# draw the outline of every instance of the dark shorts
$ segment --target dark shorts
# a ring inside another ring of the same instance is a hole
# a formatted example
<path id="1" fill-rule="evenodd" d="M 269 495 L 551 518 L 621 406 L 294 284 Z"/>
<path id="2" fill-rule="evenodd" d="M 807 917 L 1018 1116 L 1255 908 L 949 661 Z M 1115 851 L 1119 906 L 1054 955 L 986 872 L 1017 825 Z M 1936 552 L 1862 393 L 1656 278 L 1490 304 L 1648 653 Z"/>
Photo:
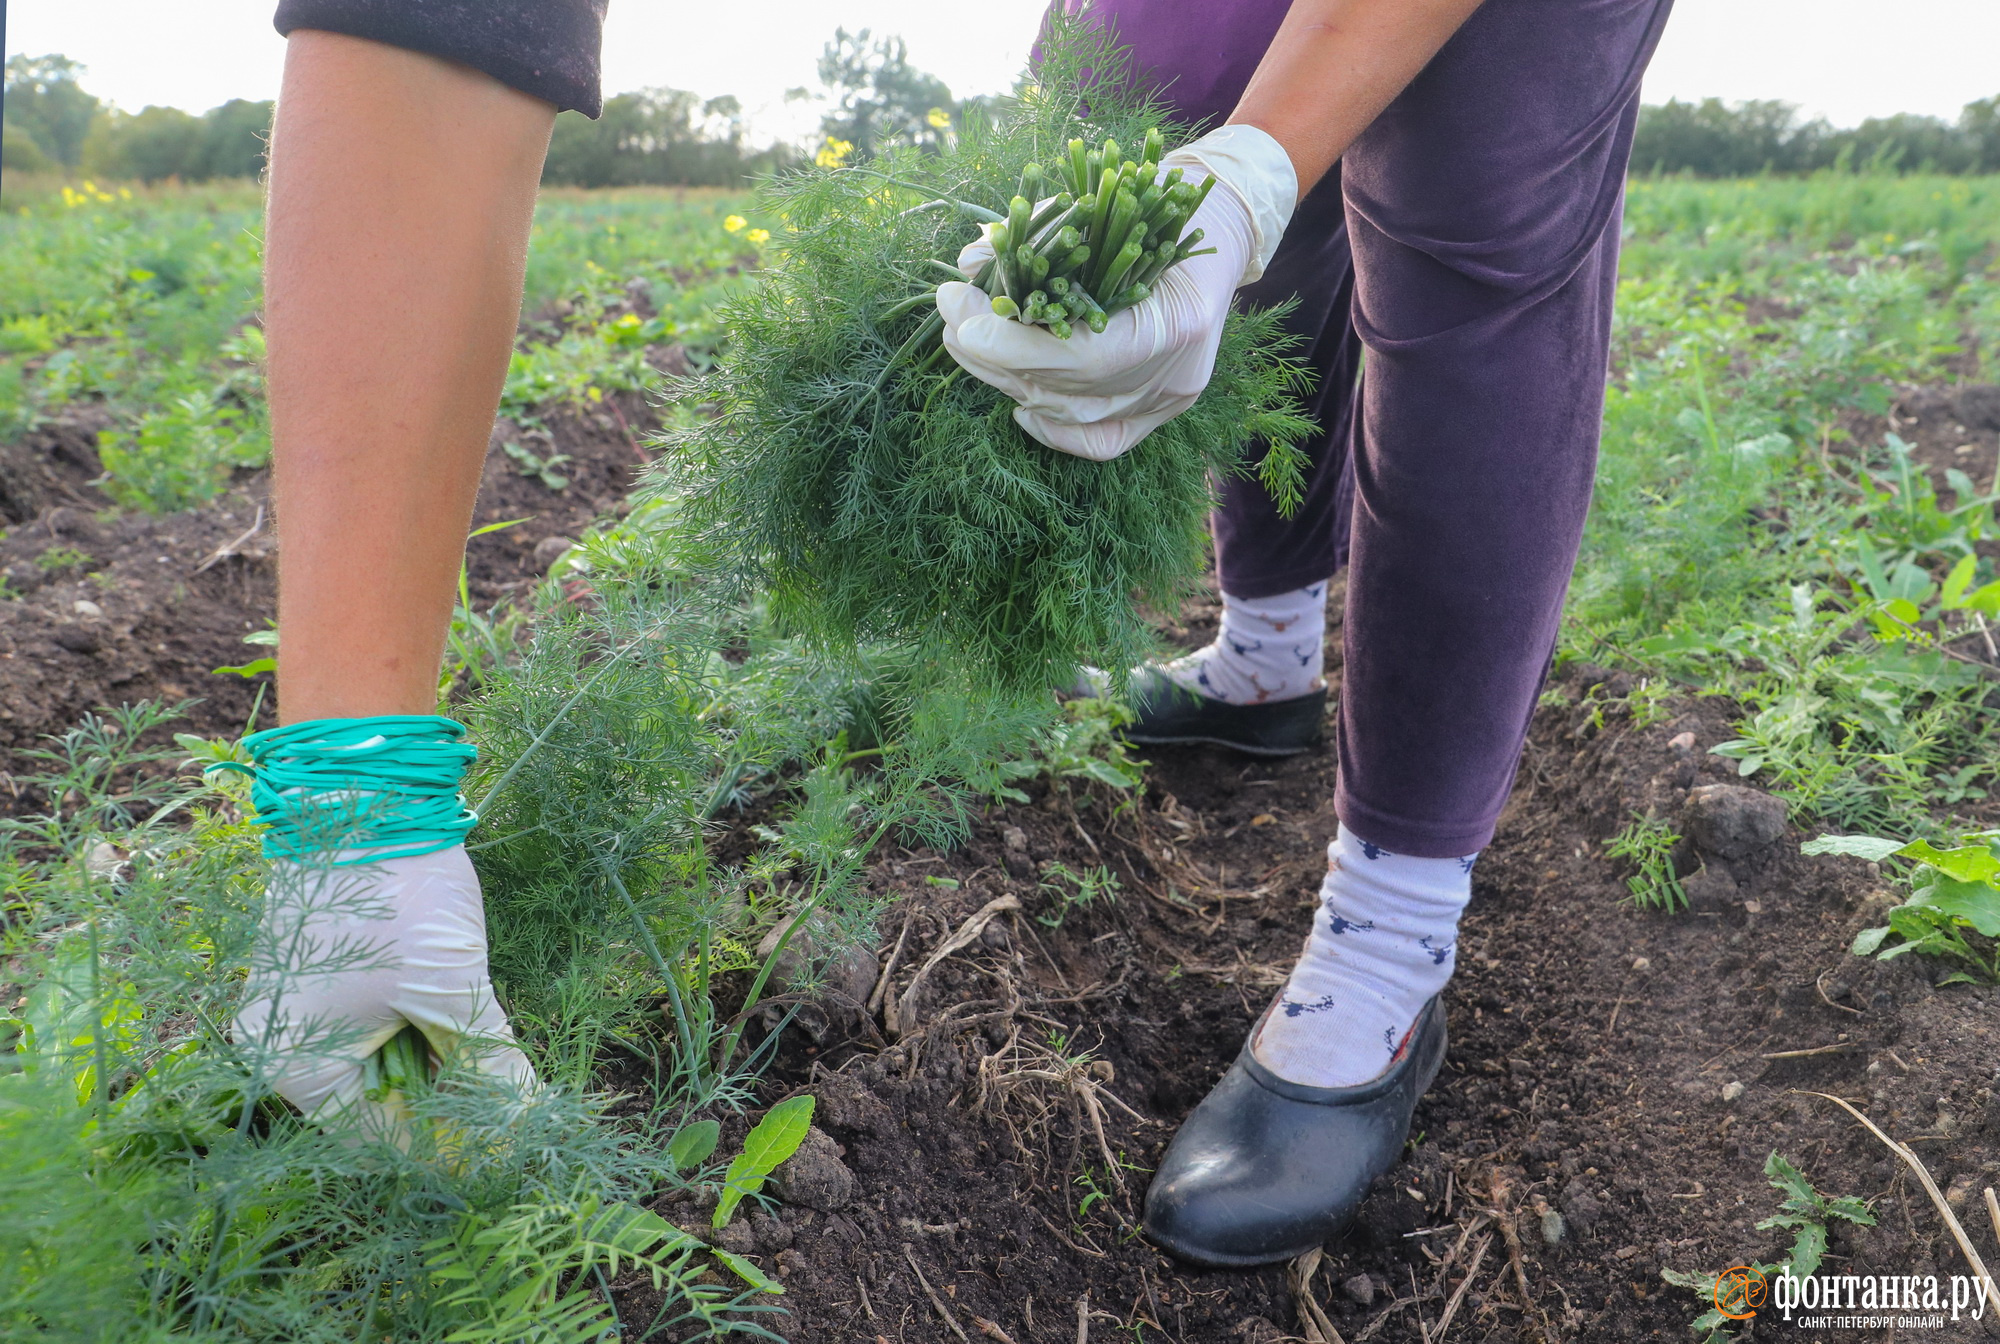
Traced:
<path id="1" fill-rule="evenodd" d="M 594 118 L 600 113 L 599 59 L 606 0 L 281 0 L 274 20 L 280 33 L 289 35 L 295 29 L 317 29 L 361 37 L 445 58 L 483 71 L 517 89 L 554 104 L 558 110 L 578 110 Z"/>

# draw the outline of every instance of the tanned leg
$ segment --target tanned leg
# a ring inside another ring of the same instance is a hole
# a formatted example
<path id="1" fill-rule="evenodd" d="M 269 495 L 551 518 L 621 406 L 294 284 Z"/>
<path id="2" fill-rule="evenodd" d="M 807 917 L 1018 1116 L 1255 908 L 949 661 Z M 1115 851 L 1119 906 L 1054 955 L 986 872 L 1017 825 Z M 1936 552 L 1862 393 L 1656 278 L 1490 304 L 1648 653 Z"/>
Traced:
<path id="1" fill-rule="evenodd" d="M 271 154 L 265 290 L 276 509 L 281 553 L 279 706 L 281 721 L 432 712 L 458 567 L 518 318 L 534 199 L 555 109 L 479 72 L 415 52 L 320 30 L 291 35 Z"/>

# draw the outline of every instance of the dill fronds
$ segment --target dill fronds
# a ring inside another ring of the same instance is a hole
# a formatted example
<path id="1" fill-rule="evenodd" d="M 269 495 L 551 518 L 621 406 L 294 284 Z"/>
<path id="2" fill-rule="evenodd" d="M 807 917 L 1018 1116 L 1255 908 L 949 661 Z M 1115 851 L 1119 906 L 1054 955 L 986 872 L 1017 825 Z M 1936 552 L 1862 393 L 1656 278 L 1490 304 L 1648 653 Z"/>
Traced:
<path id="1" fill-rule="evenodd" d="M 1256 470 L 1282 501 L 1297 494 L 1302 460 L 1294 445 L 1312 429 L 1296 399 L 1308 382 L 1274 311 L 1238 313 L 1229 321 L 1211 384 L 1195 405 L 1116 461 L 1099 464 L 1057 453 L 1028 438 L 1012 421 L 1013 402 L 932 351 L 936 313 L 918 299 L 975 232 L 962 211 L 932 207 L 939 198 L 1005 212 L 1026 163 L 1056 155 L 1074 137 L 1137 144 L 1165 120 L 1159 105 L 1124 82 L 1124 54 L 1097 31 L 1057 18 L 1046 32 L 1037 83 L 992 115 L 970 118 L 945 152 L 896 154 L 864 169 L 807 169 L 765 184 L 763 208 L 786 222 L 765 280 L 722 310 L 731 348 L 716 369 L 678 385 L 676 399 L 703 410 L 670 436 L 648 489 L 675 498 L 688 562 L 765 590 L 774 617 L 819 652 L 849 658 L 867 643 L 914 643 L 993 687 L 1019 691 L 1066 682 L 1083 663 L 1122 673 L 1157 649 L 1141 607 L 1170 609 L 1194 589 L 1207 563 L 1207 519 L 1218 475 L 1251 471 L 1252 445 L 1265 445 Z"/>

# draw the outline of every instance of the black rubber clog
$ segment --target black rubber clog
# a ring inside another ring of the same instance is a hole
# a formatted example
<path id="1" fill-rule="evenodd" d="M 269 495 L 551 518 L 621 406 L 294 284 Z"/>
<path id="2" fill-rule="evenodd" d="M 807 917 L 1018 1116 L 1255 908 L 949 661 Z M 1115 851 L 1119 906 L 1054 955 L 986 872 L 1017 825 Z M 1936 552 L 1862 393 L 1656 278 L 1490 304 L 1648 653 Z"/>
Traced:
<path id="1" fill-rule="evenodd" d="M 1300 697 L 1249 705 L 1233 705 L 1194 693 L 1150 667 L 1137 670 L 1130 681 L 1129 701 L 1136 718 L 1121 731 L 1130 742 L 1146 745 L 1209 743 L 1257 756 L 1278 757 L 1305 752 L 1321 740 L 1327 700 L 1324 688 Z"/>
<path id="2" fill-rule="evenodd" d="M 1240 1267 L 1287 1261 L 1327 1242 L 1350 1222 L 1375 1179 L 1396 1163 L 1409 1130 L 1413 1109 L 1439 1071 L 1446 1049 L 1445 1015 L 1440 999 L 1426 1005 L 1403 1056 L 1379 1079 L 1353 1087 L 1327 1088 L 1290 1083 L 1255 1060 L 1248 1041 L 1222 1080 L 1191 1113 L 1168 1148 L 1146 1196 L 1143 1229 L 1149 1240 L 1180 1259 L 1207 1267 Z"/>

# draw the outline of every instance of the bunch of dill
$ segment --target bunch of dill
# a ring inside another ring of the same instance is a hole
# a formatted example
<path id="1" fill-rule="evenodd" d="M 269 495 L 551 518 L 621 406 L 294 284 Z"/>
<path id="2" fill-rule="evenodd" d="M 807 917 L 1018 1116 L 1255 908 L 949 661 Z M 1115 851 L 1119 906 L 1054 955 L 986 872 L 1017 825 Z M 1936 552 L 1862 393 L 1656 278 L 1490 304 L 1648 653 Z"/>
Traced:
<path id="1" fill-rule="evenodd" d="M 925 348 L 930 305 L 903 302 L 933 287 L 977 228 L 949 200 L 1003 212 L 1026 163 L 1053 161 L 1073 137 L 1136 144 L 1166 119 L 1159 103 L 1131 88 L 1125 54 L 1097 29 L 1057 17 L 1046 29 L 1034 81 L 992 113 L 969 115 L 940 152 L 896 154 L 853 169 L 805 169 L 764 186 L 767 209 L 786 223 L 765 280 L 722 310 L 731 347 L 716 369 L 678 385 L 675 400 L 703 413 L 682 416 L 647 488 L 674 500 L 688 563 L 762 588 L 783 627 L 823 653 L 843 657 L 872 642 L 913 643 L 985 684 L 1017 693 L 1068 681 L 1082 663 L 1122 673 L 1158 649 L 1141 608 L 1171 609 L 1194 588 L 1204 570 L 1215 477 L 1250 470 L 1253 443 L 1265 446 L 1257 471 L 1281 502 L 1296 498 L 1302 458 L 1294 446 L 1312 428 L 1297 406 L 1307 378 L 1272 310 L 1231 316 L 1209 386 L 1195 405 L 1115 461 L 1101 464 L 1059 453 L 1031 440 L 1012 420 L 1013 401 Z"/>

